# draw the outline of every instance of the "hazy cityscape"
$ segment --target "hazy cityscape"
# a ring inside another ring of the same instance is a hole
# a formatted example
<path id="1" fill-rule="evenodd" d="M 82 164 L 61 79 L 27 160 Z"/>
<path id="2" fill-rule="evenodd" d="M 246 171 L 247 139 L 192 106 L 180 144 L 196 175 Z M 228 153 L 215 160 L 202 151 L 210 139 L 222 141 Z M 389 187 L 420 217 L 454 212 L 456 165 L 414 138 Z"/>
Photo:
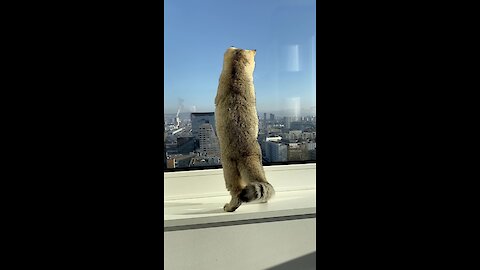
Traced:
<path id="1" fill-rule="evenodd" d="M 292 162 L 316 160 L 316 42 L 316 23 L 315 0 L 299 1 L 245 1 L 240 4 L 230 1 L 189 1 L 164 1 L 165 23 L 164 36 L 164 167 L 169 170 L 200 167 L 217 167 L 221 165 L 218 140 L 215 128 L 214 100 L 216 95 L 226 49 L 231 46 L 244 49 L 256 49 L 255 67 L 253 75 L 256 105 L 259 122 L 259 130 L 258 141 L 261 147 L 264 165 Z M 205 14 L 215 14 L 215 16 L 205 16 Z M 249 14 L 247 21 L 244 14 Z"/>
<path id="2" fill-rule="evenodd" d="M 172 169 L 177 168 L 215 166 L 221 165 L 218 141 L 215 129 L 215 112 L 202 112 L 182 113 L 178 112 L 174 114 L 166 114 L 164 121 L 164 142 L 165 146 L 164 161 L 164 168 Z M 277 116 L 272 113 L 259 113 L 259 130 L 258 141 L 261 147 L 264 164 L 277 162 L 304 161 L 316 160 L 316 116 Z"/>

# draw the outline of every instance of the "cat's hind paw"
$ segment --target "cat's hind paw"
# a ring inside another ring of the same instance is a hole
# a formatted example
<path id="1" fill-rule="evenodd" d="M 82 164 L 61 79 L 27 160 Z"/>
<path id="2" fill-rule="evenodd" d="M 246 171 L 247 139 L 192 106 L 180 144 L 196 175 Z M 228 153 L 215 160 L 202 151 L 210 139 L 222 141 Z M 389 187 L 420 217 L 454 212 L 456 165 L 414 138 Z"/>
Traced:
<path id="1" fill-rule="evenodd" d="M 228 204 L 225 204 L 223 208 L 225 212 L 234 212 L 239 206 L 240 205 L 231 206 L 230 203 L 226 203 Z"/>

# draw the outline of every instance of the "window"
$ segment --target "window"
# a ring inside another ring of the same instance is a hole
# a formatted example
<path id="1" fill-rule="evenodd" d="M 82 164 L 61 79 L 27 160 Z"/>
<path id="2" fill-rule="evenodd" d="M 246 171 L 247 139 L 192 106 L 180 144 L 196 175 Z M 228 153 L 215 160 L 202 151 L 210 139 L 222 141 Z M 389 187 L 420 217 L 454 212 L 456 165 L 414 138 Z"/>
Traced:
<path id="1" fill-rule="evenodd" d="M 261 147 L 264 165 L 283 163 L 312 162 L 316 161 L 316 88 L 315 65 L 316 51 L 315 0 L 255 0 L 233 1 L 211 0 L 165 0 L 164 88 L 165 128 L 164 141 L 165 145 L 164 166 L 167 170 L 191 168 L 220 167 L 219 148 L 215 128 L 214 100 L 223 63 L 223 55 L 226 49 L 231 46 L 247 49 L 256 49 L 254 79 L 259 126 L 258 141 Z"/>

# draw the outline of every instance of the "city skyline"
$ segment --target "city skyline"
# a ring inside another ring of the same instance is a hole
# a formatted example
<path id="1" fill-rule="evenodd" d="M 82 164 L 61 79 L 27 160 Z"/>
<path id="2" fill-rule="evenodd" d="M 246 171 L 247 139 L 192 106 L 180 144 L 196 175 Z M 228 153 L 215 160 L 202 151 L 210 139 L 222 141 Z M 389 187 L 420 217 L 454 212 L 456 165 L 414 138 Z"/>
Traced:
<path id="1" fill-rule="evenodd" d="M 277 115 L 275 116 L 280 117 L 293 117 L 297 116 L 299 117 L 312 116 L 316 116 L 316 109 L 314 105 L 313 107 L 309 108 L 303 108 L 299 111 L 299 115 L 296 115 L 289 110 L 276 111 L 260 110 L 259 111 L 257 107 L 257 113 L 259 117 L 262 117 L 264 113 Z M 216 111 L 212 108 L 211 110 L 198 111 L 194 112 L 188 111 L 184 111 L 184 109 L 180 110 L 179 115 L 179 116 L 183 116 L 185 118 L 189 118 L 191 113 L 210 113 Z M 171 111 L 169 112 L 165 111 L 164 113 L 164 117 L 170 116 L 174 117 L 177 115 L 178 109 L 178 107 L 175 111 Z"/>
<path id="2" fill-rule="evenodd" d="M 165 168 L 180 168 L 193 167 L 216 166 L 221 165 L 219 142 L 216 134 L 215 125 L 215 112 L 203 112 L 197 113 L 184 114 L 182 118 L 179 114 L 170 114 L 169 117 L 165 117 L 165 129 L 164 133 L 165 151 L 164 163 Z M 298 117 L 279 117 L 274 114 L 266 112 L 259 116 L 258 136 L 257 140 L 262 150 L 262 161 L 263 163 L 316 160 L 316 144 L 317 140 L 316 131 L 316 116 Z M 184 115 L 190 116 L 189 118 Z"/>
<path id="3" fill-rule="evenodd" d="M 257 1 L 247 0 L 240 5 L 230 1 L 165 0 L 164 4 L 165 10 L 164 61 L 164 103 L 165 113 L 176 113 L 180 107 L 182 112 L 203 112 L 214 111 L 214 102 L 223 61 L 223 54 L 229 46 L 257 50 L 254 79 L 258 112 L 274 112 L 284 110 L 293 112 L 297 111 L 301 114 L 313 114 L 316 98 L 315 57 L 316 53 L 315 0 L 293 0 L 281 1 L 273 0 Z M 248 14 L 248 20 L 244 19 L 244 14 Z"/>

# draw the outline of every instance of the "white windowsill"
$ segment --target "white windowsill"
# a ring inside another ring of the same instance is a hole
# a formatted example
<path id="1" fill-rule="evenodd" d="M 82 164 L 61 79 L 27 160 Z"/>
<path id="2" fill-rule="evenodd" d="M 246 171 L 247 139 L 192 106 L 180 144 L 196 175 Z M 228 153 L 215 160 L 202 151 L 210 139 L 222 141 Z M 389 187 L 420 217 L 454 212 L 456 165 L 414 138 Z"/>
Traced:
<path id="1" fill-rule="evenodd" d="M 203 225 L 227 224 L 229 222 L 244 222 L 250 220 L 260 220 L 302 217 L 315 217 L 316 211 L 316 164 L 302 164 L 298 165 L 291 165 L 269 166 L 264 167 L 267 179 L 276 188 L 276 196 L 267 203 L 243 203 L 234 213 L 227 213 L 223 211 L 223 206 L 231 199 L 225 187 L 222 169 L 218 169 L 194 171 L 170 172 L 164 173 L 165 178 L 164 187 L 164 230 L 172 230 L 176 228 Z"/>

